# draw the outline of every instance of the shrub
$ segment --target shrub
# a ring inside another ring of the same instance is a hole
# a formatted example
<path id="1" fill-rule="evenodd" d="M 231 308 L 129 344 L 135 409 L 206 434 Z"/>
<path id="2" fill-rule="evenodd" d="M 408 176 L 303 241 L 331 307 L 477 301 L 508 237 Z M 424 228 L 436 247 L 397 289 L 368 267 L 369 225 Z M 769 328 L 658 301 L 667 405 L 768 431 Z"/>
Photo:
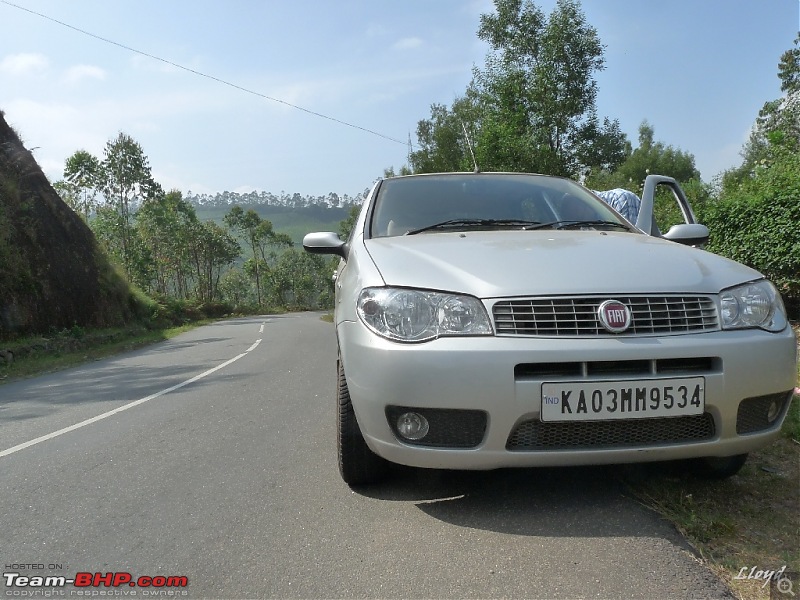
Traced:
<path id="1" fill-rule="evenodd" d="M 705 206 L 704 219 L 711 232 L 708 249 L 748 265 L 760 271 L 776 284 L 784 295 L 790 299 L 800 298 L 800 155 L 781 148 L 776 148 L 770 161 L 766 161 L 755 170 L 752 176 L 732 190 L 726 190 L 721 199 Z"/>

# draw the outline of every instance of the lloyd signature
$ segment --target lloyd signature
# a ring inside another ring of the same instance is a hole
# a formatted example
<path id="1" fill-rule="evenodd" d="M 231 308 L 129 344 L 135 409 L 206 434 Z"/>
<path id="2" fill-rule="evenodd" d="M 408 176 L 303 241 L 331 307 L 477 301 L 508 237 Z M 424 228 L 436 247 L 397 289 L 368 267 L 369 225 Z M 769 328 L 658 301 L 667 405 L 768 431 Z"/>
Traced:
<path id="1" fill-rule="evenodd" d="M 787 568 L 785 564 L 781 569 L 777 570 L 760 569 L 755 566 L 750 569 L 748 574 L 748 567 L 742 567 L 739 572 L 734 578 L 738 580 L 763 580 L 764 582 L 762 588 L 766 587 L 770 580 L 780 581 Z"/>

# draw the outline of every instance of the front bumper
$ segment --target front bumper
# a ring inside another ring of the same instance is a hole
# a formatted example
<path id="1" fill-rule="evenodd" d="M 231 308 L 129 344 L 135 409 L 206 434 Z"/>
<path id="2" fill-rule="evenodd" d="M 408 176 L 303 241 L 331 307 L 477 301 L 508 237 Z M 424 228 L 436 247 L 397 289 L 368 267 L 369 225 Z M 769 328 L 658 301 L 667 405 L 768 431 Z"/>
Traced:
<path id="1" fill-rule="evenodd" d="M 397 344 L 374 335 L 358 321 L 345 321 L 337 325 L 340 350 L 354 411 L 367 444 L 377 454 L 392 462 L 418 467 L 460 469 L 601 464 L 683 459 L 704 456 L 727 456 L 751 452 L 773 441 L 779 433 L 796 380 L 796 342 L 790 327 L 777 335 L 757 330 L 730 331 L 657 337 L 539 338 L 521 336 L 444 338 L 421 344 Z M 667 363 L 676 367 L 668 374 L 648 374 L 646 378 L 701 376 L 705 379 L 705 418 L 712 428 L 702 439 L 678 441 L 664 438 L 661 424 L 652 419 L 584 422 L 579 427 L 592 434 L 604 428 L 637 432 L 648 427 L 657 433 L 652 439 L 638 435 L 621 444 L 592 443 L 593 434 L 568 446 L 514 447 L 512 431 L 517 437 L 521 428 L 529 428 L 528 438 L 539 435 L 542 382 L 559 378 L 582 382 L 643 379 L 644 374 L 616 374 L 611 376 L 596 372 L 591 366 L 626 362 L 634 365 Z M 485 427 L 475 447 L 463 448 L 422 446 L 400 441 L 388 423 L 387 410 L 398 406 L 425 409 L 466 410 L 486 412 Z M 774 394 L 784 400 L 781 415 L 768 424 L 743 429 L 739 406 L 743 400 Z M 536 366 L 569 364 L 585 365 L 578 374 L 543 374 Z M 692 372 L 682 373 L 680 359 L 688 359 Z"/>

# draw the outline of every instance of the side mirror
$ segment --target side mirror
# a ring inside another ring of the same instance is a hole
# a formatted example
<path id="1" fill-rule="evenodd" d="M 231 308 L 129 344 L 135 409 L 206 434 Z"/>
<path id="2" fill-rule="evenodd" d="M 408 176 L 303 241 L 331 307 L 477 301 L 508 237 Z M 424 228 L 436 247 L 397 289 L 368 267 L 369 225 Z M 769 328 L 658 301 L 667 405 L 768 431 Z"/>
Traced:
<path id="1" fill-rule="evenodd" d="M 341 240 L 336 232 L 314 232 L 306 235 L 303 240 L 303 248 L 308 252 L 314 254 L 330 254 L 337 255 L 346 259 L 349 249 L 346 242 Z"/>
<path id="2" fill-rule="evenodd" d="M 709 230 L 705 225 L 693 223 L 691 224 L 678 224 L 671 227 L 663 236 L 665 239 L 686 245 L 702 247 L 708 241 L 709 235 Z"/>

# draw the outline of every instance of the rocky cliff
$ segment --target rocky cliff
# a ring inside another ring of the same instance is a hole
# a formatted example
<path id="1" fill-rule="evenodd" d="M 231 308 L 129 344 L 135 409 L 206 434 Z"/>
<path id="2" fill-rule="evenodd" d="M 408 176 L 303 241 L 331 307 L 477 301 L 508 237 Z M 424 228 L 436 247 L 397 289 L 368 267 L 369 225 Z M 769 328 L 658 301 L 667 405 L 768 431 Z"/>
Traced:
<path id="1" fill-rule="evenodd" d="M 92 232 L 82 219 L 62 201 L 16 133 L 5 121 L 4 115 L 0 110 L 0 339 L 75 327 L 103 327 L 123 324 L 134 316 L 138 304 L 127 283 L 111 265 L 98 247 Z"/>

